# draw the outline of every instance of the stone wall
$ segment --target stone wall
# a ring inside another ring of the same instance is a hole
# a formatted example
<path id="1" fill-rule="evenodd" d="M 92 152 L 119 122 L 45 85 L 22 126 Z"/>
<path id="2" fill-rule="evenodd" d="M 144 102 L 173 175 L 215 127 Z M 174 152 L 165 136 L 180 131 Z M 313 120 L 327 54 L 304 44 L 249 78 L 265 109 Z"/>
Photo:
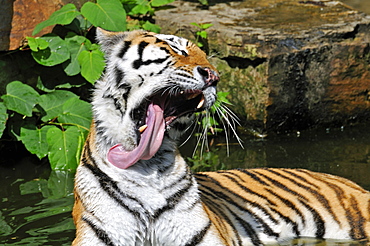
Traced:
<path id="1" fill-rule="evenodd" d="M 218 88 L 225 91 L 230 91 L 230 101 L 234 104 L 233 109 L 241 118 L 243 125 L 262 131 L 282 131 L 288 129 L 302 129 L 316 125 L 341 125 L 368 119 L 370 114 L 370 16 L 356 11 L 337 1 L 258 0 L 238 2 L 210 2 L 210 6 L 205 8 L 194 2 L 177 1 L 168 9 L 157 12 L 157 23 L 162 27 L 162 32 L 180 35 L 195 41 L 197 28 L 189 24 L 193 22 L 214 24 L 209 30 L 208 50 L 213 62 L 221 72 L 222 78 Z"/>

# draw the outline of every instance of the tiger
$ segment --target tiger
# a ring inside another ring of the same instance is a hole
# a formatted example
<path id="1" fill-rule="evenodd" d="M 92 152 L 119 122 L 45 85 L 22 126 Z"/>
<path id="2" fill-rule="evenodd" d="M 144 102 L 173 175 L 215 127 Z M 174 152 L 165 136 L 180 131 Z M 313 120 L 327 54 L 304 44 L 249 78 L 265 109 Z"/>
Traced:
<path id="1" fill-rule="evenodd" d="M 210 109 L 217 99 L 216 87 L 220 79 L 219 72 L 209 62 L 206 55 L 197 45 L 186 39 L 172 35 L 160 34 L 140 30 L 124 32 L 110 32 L 98 28 L 96 37 L 105 55 L 106 67 L 100 79 L 96 82 L 91 101 L 93 114 L 91 128 L 82 152 L 81 160 L 76 173 L 74 190 L 75 200 L 72 214 L 76 228 L 76 236 L 72 245 L 150 245 L 173 246 L 198 245 L 256 245 L 279 244 L 295 238 L 327 238 L 349 240 L 367 240 L 370 234 L 370 193 L 351 181 L 337 176 L 302 169 L 270 168 L 240 169 L 193 173 L 179 151 L 177 146 L 181 136 L 194 121 L 194 113 Z"/>

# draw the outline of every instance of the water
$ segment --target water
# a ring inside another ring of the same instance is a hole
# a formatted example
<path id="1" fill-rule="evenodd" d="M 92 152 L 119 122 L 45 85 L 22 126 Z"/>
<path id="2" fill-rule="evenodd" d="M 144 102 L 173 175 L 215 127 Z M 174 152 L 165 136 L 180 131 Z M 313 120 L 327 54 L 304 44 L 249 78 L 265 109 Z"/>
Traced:
<path id="1" fill-rule="evenodd" d="M 59 171 L 50 171 L 47 163 L 29 155 L 13 147 L 7 149 L 1 148 L 3 151 L 0 166 L 0 175 L 2 186 L 0 193 L 0 245 L 69 245 L 74 237 L 74 228 L 71 216 L 71 212 L 73 204 L 73 179 L 74 173 Z M 209 169 L 230 168 L 275 167 L 307 168 L 311 170 L 336 174 L 350 179 L 370 190 L 370 130 L 370 126 L 365 125 L 340 129 L 322 129 L 269 137 L 265 139 L 259 139 L 248 136 L 243 137 L 244 150 L 233 141 L 229 147 L 230 155 L 227 157 L 227 148 L 222 139 L 216 140 L 211 147 L 212 153 L 204 152 L 201 158 L 210 165 Z M 307 239 L 287 243 L 291 245 L 363 245 L 357 242 L 344 242 Z M 195 140 L 190 140 L 181 151 L 187 156 L 191 155 Z M 199 151 L 193 159 L 199 159 Z"/>

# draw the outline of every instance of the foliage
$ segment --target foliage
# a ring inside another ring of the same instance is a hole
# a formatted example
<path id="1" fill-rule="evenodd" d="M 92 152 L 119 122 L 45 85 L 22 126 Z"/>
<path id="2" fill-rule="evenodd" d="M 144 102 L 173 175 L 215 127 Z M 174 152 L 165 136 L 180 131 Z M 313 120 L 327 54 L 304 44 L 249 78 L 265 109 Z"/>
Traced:
<path id="1" fill-rule="evenodd" d="M 187 157 L 187 161 L 194 172 L 205 171 L 212 171 L 225 169 L 225 165 L 222 162 L 217 154 L 218 150 L 213 151 L 208 151 L 204 153 L 200 153 L 201 151 L 202 150 L 198 150 L 192 157 Z"/>
<path id="2" fill-rule="evenodd" d="M 189 24 L 196 26 L 199 30 L 196 33 L 196 40 L 195 42 L 199 47 L 204 48 L 205 48 L 207 52 L 208 40 L 208 34 L 207 29 L 214 25 L 211 23 L 197 23 L 193 22 Z"/>
<path id="3" fill-rule="evenodd" d="M 79 158 L 80 150 L 88 132 L 91 119 L 90 104 L 80 99 L 72 92 L 63 90 L 55 91 L 41 95 L 34 89 L 30 86 L 17 81 L 13 81 L 7 85 L 6 94 L 2 96 L 6 108 L 12 111 L 10 114 L 14 120 L 10 122 L 13 135 L 24 144 L 30 153 L 37 155 L 40 159 L 48 155 L 49 160 L 53 169 L 76 169 Z"/>
<path id="4" fill-rule="evenodd" d="M 27 37 L 28 46 L 21 49 L 30 48 L 33 59 L 38 63 L 49 68 L 61 67 L 70 80 L 59 84 L 54 81 L 42 81 L 40 77 L 36 89 L 19 81 L 13 81 L 7 85 L 6 94 L 1 97 L 0 108 L 0 137 L 5 131 L 7 125 L 7 135 L 22 142 L 30 153 L 37 155 L 40 159 L 47 156 L 53 169 L 75 169 L 79 161 L 81 150 L 88 132 L 91 120 L 91 112 L 90 105 L 70 90 L 76 87 L 92 84 L 99 78 L 105 67 L 104 56 L 100 50 L 99 45 L 90 40 L 92 27 L 100 27 L 109 31 L 123 31 L 137 29 L 144 29 L 156 32 L 160 31 L 160 27 L 151 22 L 156 9 L 175 0 L 98 0 L 94 2 L 86 2 L 79 11 L 74 4 L 67 4 L 51 15 L 49 19 L 38 24 L 31 35 L 36 35 L 47 26 L 60 25 L 63 31 L 59 33 L 49 33 L 39 37 Z"/>

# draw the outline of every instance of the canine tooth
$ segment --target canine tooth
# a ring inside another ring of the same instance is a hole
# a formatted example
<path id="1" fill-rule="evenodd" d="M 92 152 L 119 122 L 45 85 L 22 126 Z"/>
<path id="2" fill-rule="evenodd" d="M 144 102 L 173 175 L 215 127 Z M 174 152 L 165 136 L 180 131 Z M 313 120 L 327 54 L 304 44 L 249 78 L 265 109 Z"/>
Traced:
<path id="1" fill-rule="evenodd" d="M 190 100 L 198 96 L 198 94 L 189 94 L 191 95 L 187 96 L 187 100 Z"/>
<path id="2" fill-rule="evenodd" d="M 204 104 L 204 99 L 203 96 L 201 100 L 198 104 L 197 109 L 201 108 Z"/>
<path id="3" fill-rule="evenodd" d="M 145 131 L 145 130 L 148 126 L 149 125 L 144 125 L 140 127 L 139 128 L 139 132 L 141 133 Z"/>

